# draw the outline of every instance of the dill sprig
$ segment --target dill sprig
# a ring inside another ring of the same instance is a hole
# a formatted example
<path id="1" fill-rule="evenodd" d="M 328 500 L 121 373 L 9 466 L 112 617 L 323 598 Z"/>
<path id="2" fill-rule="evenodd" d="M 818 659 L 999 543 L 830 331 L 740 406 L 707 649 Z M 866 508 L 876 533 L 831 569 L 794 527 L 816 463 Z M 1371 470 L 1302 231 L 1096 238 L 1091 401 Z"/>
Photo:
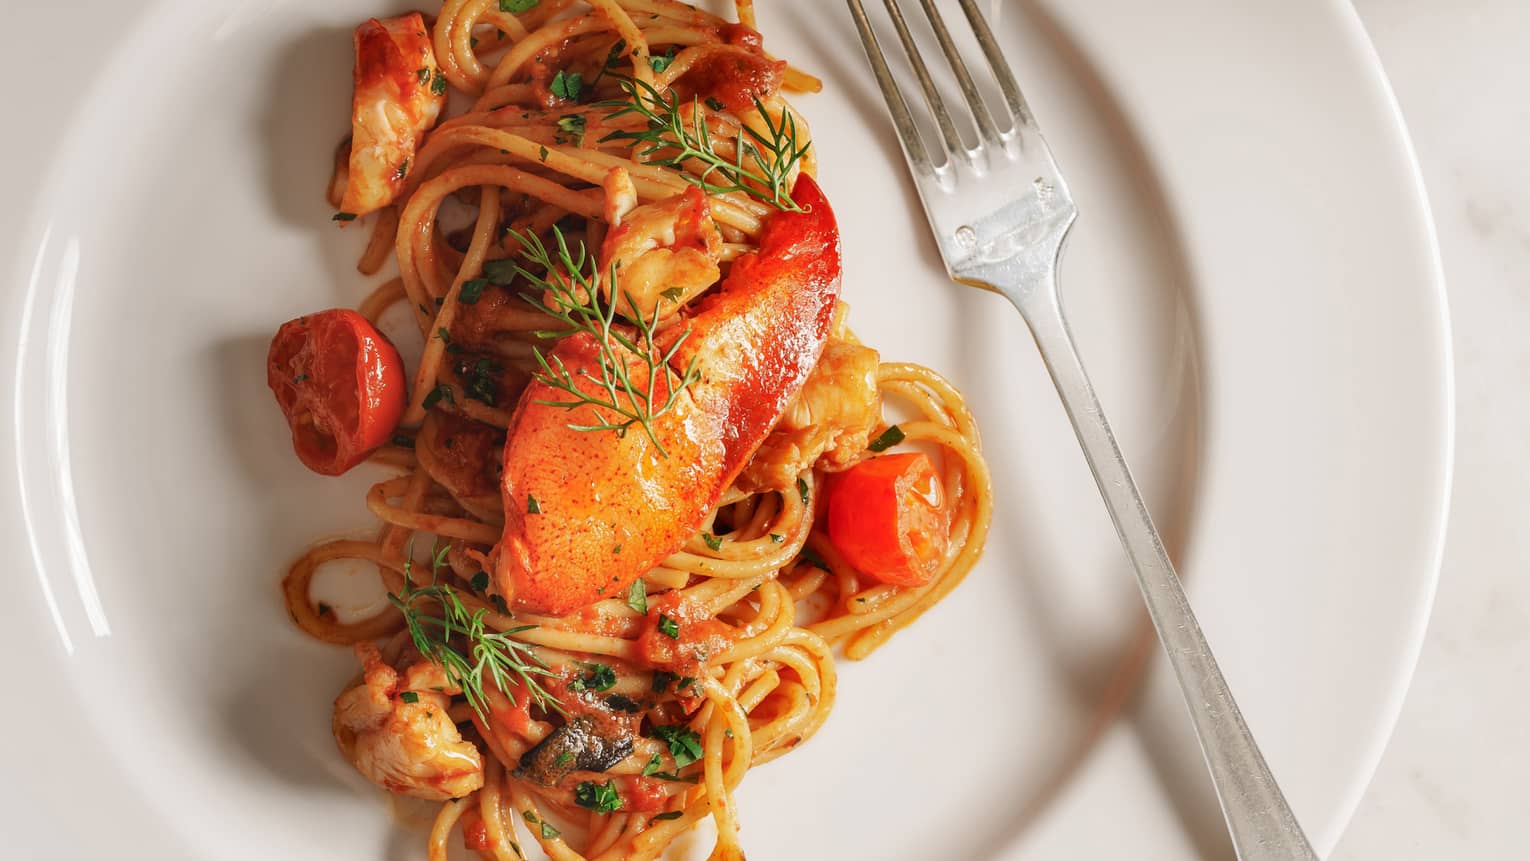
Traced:
<path id="1" fill-rule="evenodd" d="M 514 697 L 510 686 L 517 681 L 536 704 L 545 709 L 563 712 L 561 704 L 541 686 L 535 677 L 555 675 L 535 653 L 531 645 L 514 640 L 511 635 L 537 627 L 530 624 L 495 632 L 486 625 L 487 610 L 483 608 L 470 612 L 452 587 L 440 581 L 439 573 L 446 564 L 447 547 L 443 546 L 432 555 L 432 584 L 417 588 L 409 578 L 412 559 L 406 558 L 404 569 L 406 585 L 400 594 L 388 593 L 389 600 L 403 615 L 414 646 L 426 658 L 442 666 L 449 681 L 461 691 L 480 718 L 488 722 L 488 704 L 484 687 L 486 676 L 501 693 Z M 458 641 L 467 643 L 466 654 L 458 648 Z"/>
<path id="2" fill-rule="evenodd" d="M 664 351 L 654 341 L 660 318 L 657 305 L 651 319 L 645 318 L 631 295 L 624 292 L 632 317 L 617 314 L 615 264 L 606 275 L 614 296 L 602 300 L 598 267 L 581 242 L 572 251 L 562 232 L 554 226 L 555 254 L 534 234 L 509 231 L 522 245 L 522 257 L 541 272 L 534 272 L 519 263 L 512 264 L 514 272 L 533 286 L 520 294 L 530 305 L 567 325 L 565 330 L 535 332 L 538 337 L 556 338 L 580 332 L 592 334 L 598 348 L 598 376 L 583 368 L 571 372 L 556 355 L 546 355 L 537 347 L 533 353 L 541 369 L 534 377 L 545 385 L 570 395 L 565 400 L 539 400 L 535 403 L 572 410 L 586 405 L 594 411 L 595 422 L 568 426 L 577 431 L 613 431 L 620 437 L 635 425 L 642 427 L 661 455 L 668 456 L 654 429 L 654 421 L 674 406 L 684 389 L 700 377 L 694 357 L 683 374 L 678 374 L 668 365 L 690 334 L 689 328 Z M 636 356 L 645 369 L 646 382 L 634 382 L 627 355 Z M 577 384 L 580 379 L 594 382 L 594 395 Z"/>
<path id="3" fill-rule="evenodd" d="M 619 83 L 629 100 L 602 103 L 619 108 L 607 116 L 609 120 L 633 113 L 647 121 L 647 129 L 612 131 L 599 142 L 626 141 L 649 144 L 638 155 L 649 163 L 677 168 L 693 158 L 706 166 L 699 176 L 682 171 L 680 176 L 711 194 L 741 192 L 786 211 L 802 211 L 790 195 L 788 177 L 811 146 L 811 141 L 798 146 L 798 130 L 792 115 L 785 110 L 777 123 L 757 97 L 753 101 L 766 127 L 765 133 L 741 123 L 735 141 L 735 156 L 731 160 L 716 152 L 700 99 L 692 97 L 689 113 L 689 126 L 679 96 L 671 90 L 666 96 L 649 83 L 625 77 Z"/>

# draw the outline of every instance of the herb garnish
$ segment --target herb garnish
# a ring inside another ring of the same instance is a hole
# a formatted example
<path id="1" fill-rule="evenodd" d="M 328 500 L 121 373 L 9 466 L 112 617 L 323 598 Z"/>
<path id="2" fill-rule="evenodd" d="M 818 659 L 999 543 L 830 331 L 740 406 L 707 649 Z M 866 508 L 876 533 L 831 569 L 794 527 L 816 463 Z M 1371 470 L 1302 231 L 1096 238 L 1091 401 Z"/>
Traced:
<path id="1" fill-rule="evenodd" d="M 660 56 L 650 56 L 649 63 L 653 70 L 658 73 L 664 72 L 674 62 L 676 51 L 672 45 L 665 54 Z"/>
<path id="2" fill-rule="evenodd" d="M 536 654 L 532 646 L 512 639 L 512 635 L 537 627 L 533 625 L 518 626 L 501 632 L 491 631 L 485 623 L 486 609 L 469 611 L 452 587 L 439 581 L 439 574 L 445 566 L 448 547 L 444 546 L 432 555 L 432 584 L 417 588 L 409 578 L 413 560 L 406 557 L 404 568 L 406 583 L 402 593 L 388 595 L 390 602 L 403 614 L 412 642 L 421 655 L 442 666 L 449 681 L 462 691 L 468 702 L 482 719 L 488 720 L 485 676 L 504 694 L 511 695 L 512 686 L 518 682 L 535 703 L 548 710 L 562 711 L 561 705 L 541 685 L 535 677 L 555 675 Z M 468 646 L 465 654 L 454 641 L 460 637 Z"/>
<path id="3" fill-rule="evenodd" d="M 348 222 L 356 219 L 358 216 L 354 213 L 339 211 L 332 215 L 332 221 L 344 222 Z"/>
<path id="4" fill-rule="evenodd" d="M 470 584 L 473 589 L 478 592 L 486 592 L 490 583 L 490 575 L 485 571 L 479 571 L 470 579 Z"/>
<path id="5" fill-rule="evenodd" d="M 622 808 L 622 801 L 614 786 L 614 781 L 607 781 L 604 785 L 586 781 L 581 783 L 575 788 L 574 797 L 575 801 L 578 805 L 599 813 L 610 813 Z"/>
<path id="6" fill-rule="evenodd" d="M 463 304 L 473 305 L 478 302 L 484 290 L 490 284 L 487 278 L 478 278 L 463 282 L 459 291 L 458 301 Z"/>
<path id="7" fill-rule="evenodd" d="M 405 691 L 400 694 L 400 698 L 403 702 L 411 704 L 417 703 L 419 699 L 418 693 L 413 691 Z"/>
<path id="8" fill-rule="evenodd" d="M 796 482 L 796 485 L 802 504 L 807 505 L 809 502 L 809 486 L 804 478 L 799 477 Z"/>
<path id="9" fill-rule="evenodd" d="M 680 168 L 693 158 L 706 166 L 700 177 L 681 171 L 681 177 L 711 194 L 744 193 L 786 211 L 802 211 L 789 195 L 788 178 L 811 146 L 811 141 L 799 146 L 796 123 L 791 113 L 784 113 L 779 122 L 773 120 L 758 98 L 754 100 L 765 127 L 765 132 L 742 124 L 735 140 L 735 158 L 730 160 L 717 153 L 699 99 L 692 98 L 688 118 L 677 93 L 662 94 L 649 83 L 625 77 L 619 83 L 630 100 L 603 103 L 619 108 L 607 116 L 607 120 L 634 113 L 647 121 L 646 130 L 614 130 L 600 141 L 624 140 L 648 145 L 639 152 L 641 158 L 653 164 Z"/>
<path id="10" fill-rule="evenodd" d="M 647 614 L 647 599 L 646 586 L 643 580 L 637 578 L 629 589 L 625 604 L 631 609 L 641 614 Z"/>
<path id="11" fill-rule="evenodd" d="M 551 839 L 559 837 L 561 833 L 558 829 L 546 821 L 537 817 L 530 809 L 523 811 L 523 817 L 530 825 L 539 825 L 542 839 Z"/>
<path id="12" fill-rule="evenodd" d="M 556 123 L 557 128 L 562 132 L 568 134 L 575 146 L 583 146 L 587 121 L 585 116 L 581 114 L 570 114 L 559 118 Z M 564 142 L 559 134 L 559 143 Z"/>
<path id="13" fill-rule="evenodd" d="M 530 10 L 539 5 L 540 0 L 499 0 L 498 4 L 500 11 L 511 13 L 522 13 Z"/>
<path id="14" fill-rule="evenodd" d="M 569 683 L 570 690 L 588 690 L 594 692 L 602 692 L 615 686 L 617 680 L 614 671 L 610 666 L 598 663 L 581 663 L 587 673 Z"/>
<path id="15" fill-rule="evenodd" d="M 598 348 L 597 375 L 584 370 L 570 371 L 557 356 L 547 357 L 539 347 L 533 353 L 541 369 L 535 376 L 536 380 L 569 396 L 567 400 L 538 400 L 539 404 L 572 410 L 586 406 L 592 408 L 594 422 L 568 425 L 577 431 L 613 431 L 622 436 L 635 425 L 642 427 L 661 455 L 668 456 L 654 429 L 653 421 L 674 406 L 681 392 L 700 376 L 694 358 L 682 374 L 676 374 L 669 365 L 691 332 L 682 332 L 665 352 L 654 341 L 659 318 L 657 307 L 651 319 L 617 317 L 617 299 L 603 299 L 597 264 L 581 242 L 571 251 L 560 229 L 553 229 L 557 258 L 537 235 L 510 231 L 523 247 L 522 258 L 547 274 L 535 274 L 514 260 L 490 262 L 504 264 L 531 283 L 530 289 L 521 294 L 525 301 L 569 327 L 565 330 L 535 333 L 548 338 L 581 332 L 592 335 Z M 634 357 L 644 372 L 646 384 L 633 379 L 631 369 Z M 595 384 L 594 394 L 578 386 L 580 380 Z M 498 266 L 490 278 L 503 284 Z M 608 276 L 612 285 L 616 282 L 614 265 Z M 637 303 L 627 294 L 626 303 L 635 308 Z"/>
<path id="16" fill-rule="evenodd" d="M 661 614 L 658 617 L 657 628 L 659 632 L 673 639 L 679 639 L 679 627 L 676 621 L 667 615 Z"/>
<path id="17" fill-rule="evenodd" d="M 447 91 L 447 87 L 448 83 L 443 71 L 439 68 L 436 68 L 430 86 L 431 92 L 436 95 L 444 95 Z"/>
<path id="18" fill-rule="evenodd" d="M 900 443 L 905 439 L 905 434 L 898 425 L 894 424 L 888 428 L 868 445 L 868 451 L 879 453 Z"/>
<path id="19" fill-rule="evenodd" d="M 540 514 L 541 512 L 540 506 L 535 497 L 528 493 L 527 498 L 527 514 Z"/>
<path id="20" fill-rule="evenodd" d="M 651 818 L 650 823 L 661 821 L 672 820 L 680 818 L 684 815 L 684 811 L 669 811 L 657 814 Z"/>
<path id="21" fill-rule="evenodd" d="M 666 743 L 677 767 L 682 768 L 701 759 L 703 755 L 703 748 L 698 734 L 685 725 L 676 725 L 672 726 L 654 726 L 651 731 L 651 736 Z"/>
<path id="22" fill-rule="evenodd" d="M 571 74 L 560 69 L 553 78 L 549 86 L 550 92 L 557 98 L 572 101 L 578 101 L 582 87 L 582 74 L 575 72 Z"/>
<path id="23" fill-rule="evenodd" d="M 722 542 L 721 538 L 709 532 L 703 532 L 702 537 L 706 545 L 711 549 L 715 551 L 721 550 Z"/>

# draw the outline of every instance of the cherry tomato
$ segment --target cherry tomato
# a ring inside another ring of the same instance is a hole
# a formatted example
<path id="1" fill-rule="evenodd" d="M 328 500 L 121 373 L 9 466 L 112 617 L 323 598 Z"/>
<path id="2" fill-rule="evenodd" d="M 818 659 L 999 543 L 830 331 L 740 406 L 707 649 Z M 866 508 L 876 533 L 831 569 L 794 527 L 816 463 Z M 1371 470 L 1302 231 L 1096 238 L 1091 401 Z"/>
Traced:
<path id="1" fill-rule="evenodd" d="M 294 448 L 301 461 L 313 471 L 327 475 L 339 475 L 359 463 L 390 438 L 404 410 L 406 390 L 402 362 L 395 347 L 364 317 L 348 309 L 333 309 L 291 320 L 280 328 L 273 339 L 268 356 L 268 383 L 291 428 Z"/>
<path id="2" fill-rule="evenodd" d="M 867 576 L 892 585 L 915 586 L 926 584 L 934 577 L 949 544 L 950 521 L 942 485 L 928 457 L 922 453 L 902 453 L 872 457 L 833 477 L 828 487 L 828 538 L 850 564 Z"/>

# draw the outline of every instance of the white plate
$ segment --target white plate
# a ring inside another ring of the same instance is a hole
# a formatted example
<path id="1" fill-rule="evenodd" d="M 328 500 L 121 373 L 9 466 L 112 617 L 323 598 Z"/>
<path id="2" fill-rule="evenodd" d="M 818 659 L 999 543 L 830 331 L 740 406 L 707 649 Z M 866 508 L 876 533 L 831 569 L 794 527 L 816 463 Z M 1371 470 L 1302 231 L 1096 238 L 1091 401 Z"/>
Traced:
<path id="1" fill-rule="evenodd" d="M 364 475 L 323 481 L 298 466 L 263 381 L 266 339 L 280 321 L 310 309 L 356 302 L 366 283 L 351 269 L 359 230 L 336 236 L 320 192 L 347 111 L 349 28 L 379 2 L 166 2 L 132 13 L 105 1 L 61 11 L 25 10 L 11 117 L 31 117 L 33 134 L 4 136 L 6 271 L 2 341 L 16 351 L 15 414 L 1 432 L 18 453 L 0 508 L 14 575 L 0 642 L 9 658 L 0 829 L 19 858 L 408 858 L 418 838 L 392 831 L 381 805 L 336 754 L 327 735 L 329 699 L 350 670 L 346 653 L 305 641 L 285 620 L 275 586 L 285 562 L 309 539 L 364 522 Z M 1433 235 L 1405 134 L 1367 40 L 1345 3 L 1228 3 L 1221 0 L 1061 0 L 1009 5 L 997 27 L 1083 209 L 1065 263 L 1065 303 L 1098 387 L 1184 572 L 1205 628 L 1275 771 L 1320 850 L 1333 845 L 1376 763 L 1412 670 L 1437 573 L 1451 437 L 1448 337 Z M 822 733 L 798 752 L 749 776 L 739 800 L 751 857 L 1162 858 L 1228 852 L 1174 689 L 1159 671 L 1120 714 L 1146 646 L 1133 584 L 1061 412 L 1019 320 L 1000 300 L 945 283 L 842 8 L 805 2 L 760 4 L 767 45 L 828 79 L 828 92 L 798 102 L 814 125 L 826 188 L 842 220 L 854 324 L 886 356 L 924 361 L 948 373 L 972 396 L 998 482 L 999 523 L 983 564 L 949 600 L 867 662 L 843 668 L 841 703 Z M 69 33 L 70 59 L 60 65 L 50 33 Z"/>

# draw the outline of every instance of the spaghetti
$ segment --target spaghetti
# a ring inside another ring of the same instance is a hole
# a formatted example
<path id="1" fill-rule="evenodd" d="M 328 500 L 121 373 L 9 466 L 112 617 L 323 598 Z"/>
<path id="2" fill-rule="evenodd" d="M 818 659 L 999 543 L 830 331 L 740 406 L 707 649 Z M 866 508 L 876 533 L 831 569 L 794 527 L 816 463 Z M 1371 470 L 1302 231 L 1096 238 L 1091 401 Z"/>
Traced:
<path id="1" fill-rule="evenodd" d="M 343 223 L 370 212 L 372 237 L 357 268 L 374 275 L 392 252 L 400 270 L 358 304 L 368 321 L 403 303 L 427 343 L 384 444 L 372 439 L 369 460 L 395 474 L 371 487 L 365 504 L 381 524 L 375 539 L 323 542 L 294 562 L 282 585 L 292 619 L 315 639 L 355 647 L 364 669 L 337 701 L 336 739 L 360 770 L 393 792 L 442 800 L 426 841 L 431 861 L 443 860 L 455 834 L 483 859 L 521 859 L 529 839 L 552 859 L 657 859 L 677 837 L 707 818 L 716 825 L 715 859 L 743 858 L 734 793 L 750 767 L 789 752 L 823 725 L 836 698 L 835 648 L 861 660 L 954 589 L 980 557 L 991 516 L 991 492 L 974 422 L 959 393 L 931 369 L 881 361 L 848 330 L 840 303 L 808 377 L 690 536 L 632 582 L 563 614 L 532 605 L 497 572 L 507 525 L 559 502 L 510 493 L 501 455 L 533 388 L 558 382 L 557 346 L 582 308 L 607 314 L 606 340 L 618 336 L 640 357 L 657 355 L 760 246 L 768 226 L 794 208 L 787 183 L 818 169 L 802 119 L 780 93 L 818 89 L 818 81 L 763 52 L 750 2 L 739 0 L 737 24 L 670 0 L 446 0 L 432 25 L 415 14 L 358 29 L 357 116 L 353 137 L 339 148 L 329 196 Z M 692 188 L 701 188 L 711 244 L 693 246 L 706 274 L 687 283 L 679 245 L 665 246 L 664 292 L 618 296 L 616 267 L 579 288 L 584 248 L 600 248 L 645 208 L 681 219 Z M 869 463 L 907 485 L 926 467 L 933 486 L 915 489 L 936 506 L 912 528 L 893 510 L 894 544 L 856 549 L 872 504 L 856 499 L 841 519 L 834 500 L 880 480 Z M 309 597 L 316 570 L 339 558 L 377 565 L 393 603 L 373 618 L 345 621 Z M 662 450 L 662 398 L 642 399 L 642 382 L 602 407 L 573 407 L 607 417 L 624 405 L 636 416 L 616 430 L 579 429 L 614 446 L 649 437 Z M 366 39 L 392 39 L 393 76 L 386 124 L 361 116 L 376 69 L 367 68 Z M 679 393 L 693 378 L 658 356 L 643 378 Z M 588 379 L 570 374 L 567 392 L 590 401 Z M 882 402 L 897 402 L 910 418 L 890 424 Z M 301 455 L 300 424 L 328 420 L 289 412 Z M 442 107 L 449 91 L 469 102 L 454 115 Z M 295 387 L 309 376 L 281 365 Z M 879 551 L 907 562 L 868 563 Z M 553 251 L 539 266 L 532 245 Z"/>

